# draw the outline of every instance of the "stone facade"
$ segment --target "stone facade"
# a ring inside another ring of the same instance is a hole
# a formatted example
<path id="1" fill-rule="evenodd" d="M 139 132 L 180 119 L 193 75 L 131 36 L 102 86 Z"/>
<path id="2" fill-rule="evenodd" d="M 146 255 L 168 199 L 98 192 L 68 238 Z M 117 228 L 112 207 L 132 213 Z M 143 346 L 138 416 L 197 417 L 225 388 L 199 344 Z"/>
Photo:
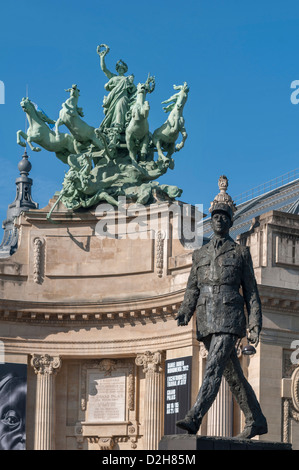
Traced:
<path id="1" fill-rule="evenodd" d="M 27 449 L 156 449 L 163 434 L 165 361 L 192 355 L 192 378 L 191 401 L 196 397 L 203 375 L 206 352 L 196 340 L 194 322 L 179 329 L 174 318 L 182 301 L 191 265 L 192 250 L 178 236 L 181 202 L 176 203 L 177 213 L 169 213 L 170 204 L 166 202 L 151 207 L 151 215 L 156 214 L 155 223 L 149 226 L 144 220 L 148 220 L 148 208 L 143 215 L 143 222 L 138 224 L 139 236 L 133 239 L 127 235 L 136 233 L 136 218 L 119 212 L 103 215 L 96 211 L 70 213 L 61 205 L 54 211 L 52 223 L 46 218 L 54 199 L 46 208 L 21 214 L 14 222 L 19 230 L 19 246 L 15 254 L 0 261 L 0 340 L 4 341 L 6 362 L 28 363 L 27 434 Z M 299 238 L 299 216 L 274 211 L 262 215 L 250 231 L 241 235 L 239 241 L 250 246 L 263 307 L 264 327 L 256 355 L 249 358 L 241 355 L 241 343 L 239 356 L 246 374 L 254 388 L 268 422 L 270 432 L 260 440 L 292 441 L 294 448 L 299 448 L 299 428 L 292 375 L 297 368 L 290 360 L 292 340 L 299 339 L 299 301 L 298 286 L 299 262 L 296 248 Z M 236 434 L 243 428 L 243 419 L 224 383 L 199 432 L 204 435 Z M 98 223 L 112 229 L 115 221 L 119 237 L 98 237 Z"/>
<path id="2" fill-rule="evenodd" d="M 299 449 L 299 417 L 291 410 L 297 410 L 291 395 L 292 375 L 298 367 L 294 346 L 299 339 L 299 261 L 298 254 L 299 232 L 299 216 L 283 212 L 271 211 L 260 216 L 254 223 L 252 229 L 239 237 L 239 242 L 246 244 L 250 247 L 263 308 L 263 327 L 260 347 L 257 355 L 250 359 L 249 376 L 252 383 L 256 383 L 262 408 L 268 420 L 269 428 L 268 439 L 293 443 L 293 449 Z M 290 404 L 289 415 L 286 411 L 286 404 Z"/>

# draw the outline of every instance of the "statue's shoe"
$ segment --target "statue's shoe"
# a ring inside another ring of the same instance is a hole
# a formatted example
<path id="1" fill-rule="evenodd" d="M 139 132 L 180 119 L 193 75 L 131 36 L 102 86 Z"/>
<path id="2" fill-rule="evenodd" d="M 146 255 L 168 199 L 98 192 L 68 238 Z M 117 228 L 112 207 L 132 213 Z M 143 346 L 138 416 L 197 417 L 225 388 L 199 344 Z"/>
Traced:
<path id="1" fill-rule="evenodd" d="M 176 426 L 184 430 L 188 431 L 188 434 L 196 434 L 199 428 L 199 424 L 190 417 L 185 417 L 185 418 L 176 422 Z"/>
<path id="2" fill-rule="evenodd" d="M 238 435 L 233 438 L 235 439 L 250 439 L 257 435 L 267 434 L 268 430 L 267 423 L 265 418 L 257 422 L 253 423 L 250 425 L 245 426 L 244 430 Z"/>

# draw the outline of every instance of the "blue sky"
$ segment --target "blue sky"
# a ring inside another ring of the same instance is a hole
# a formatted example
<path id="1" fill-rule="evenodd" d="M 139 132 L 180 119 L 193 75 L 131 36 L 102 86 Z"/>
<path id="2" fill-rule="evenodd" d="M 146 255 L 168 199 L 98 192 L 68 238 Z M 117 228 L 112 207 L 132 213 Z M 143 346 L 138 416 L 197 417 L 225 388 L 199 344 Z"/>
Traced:
<path id="1" fill-rule="evenodd" d="M 299 79 L 299 2 L 295 0 L 252 0 L 248 2 L 237 0 L 200 0 L 190 1 L 164 0 L 147 2 L 115 0 L 111 2 L 99 0 L 42 2 L 33 0 L 16 1 L 1 4 L 0 53 L 0 79 L 5 83 L 5 104 L 0 105 L 0 166 L 0 219 L 5 220 L 7 207 L 15 198 L 15 179 L 18 175 L 17 165 L 24 149 L 16 144 L 16 131 L 25 128 L 25 115 L 19 104 L 28 87 L 28 96 L 53 119 L 57 119 L 62 102 L 68 97 L 64 90 L 76 82 L 81 90 L 79 105 L 83 107 L 86 122 L 97 128 L 104 116 L 101 105 L 105 94 L 104 85 L 107 80 L 100 68 L 96 48 L 99 43 L 109 44 L 110 52 L 106 58 L 108 68 L 113 70 L 117 60 L 121 58 L 129 65 L 129 73 L 134 73 L 136 84 L 146 78 L 149 72 L 156 76 L 156 90 L 148 97 L 151 106 L 149 120 L 151 131 L 160 126 L 166 118 L 161 102 L 171 96 L 174 84 L 181 84 L 186 80 L 190 87 L 189 97 L 184 112 L 188 137 L 184 149 L 175 154 L 176 168 L 159 179 L 161 183 L 175 184 L 183 189 L 181 200 L 188 203 L 208 205 L 218 191 L 217 180 L 222 173 L 229 177 L 229 193 L 234 196 L 297 168 L 299 151 L 299 106 L 291 103 L 291 82 Z M 60 189 L 66 167 L 53 154 L 46 151 L 35 153 L 28 150 L 32 164 L 33 198 L 43 208 L 55 192 Z"/>

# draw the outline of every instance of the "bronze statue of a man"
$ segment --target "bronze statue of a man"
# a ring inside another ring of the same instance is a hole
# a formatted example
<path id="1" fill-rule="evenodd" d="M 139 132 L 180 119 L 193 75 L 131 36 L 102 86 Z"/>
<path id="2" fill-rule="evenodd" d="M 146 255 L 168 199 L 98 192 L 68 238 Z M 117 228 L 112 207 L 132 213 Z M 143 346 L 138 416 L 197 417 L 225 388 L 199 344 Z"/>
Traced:
<path id="1" fill-rule="evenodd" d="M 236 344 L 240 338 L 246 337 L 246 327 L 248 327 L 248 341 L 256 346 L 259 341 L 259 336 L 262 324 L 261 304 L 258 292 L 250 253 L 248 247 L 238 245 L 229 235 L 229 230 L 233 223 L 233 215 L 236 208 L 231 198 L 226 192 L 228 182 L 226 176 L 221 176 L 219 180 L 220 192 L 213 201 L 210 208 L 212 225 L 215 236 L 209 243 L 194 251 L 192 266 L 187 285 L 185 296 L 176 318 L 179 326 L 186 325 L 196 311 L 197 339 L 203 342 L 208 352 L 206 368 L 204 378 L 195 403 L 184 419 L 178 421 L 176 425 L 192 434 L 196 434 L 204 417 L 217 395 L 222 377 L 224 376 L 236 400 L 245 416 L 245 428 L 236 438 L 249 439 L 255 436 L 267 433 L 267 423 L 253 390 L 244 376 L 236 351 Z M 244 311 L 244 301 L 248 315 L 247 325 Z M 243 295 L 239 293 L 241 287 Z"/>

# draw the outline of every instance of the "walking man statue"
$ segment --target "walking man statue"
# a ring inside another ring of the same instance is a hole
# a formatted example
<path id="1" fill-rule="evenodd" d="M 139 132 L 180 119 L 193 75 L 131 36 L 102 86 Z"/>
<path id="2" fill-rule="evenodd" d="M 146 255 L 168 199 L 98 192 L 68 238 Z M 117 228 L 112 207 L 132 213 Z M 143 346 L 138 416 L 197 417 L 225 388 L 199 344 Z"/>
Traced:
<path id="1" fill-rule="evenodd" d="M 244 375 L 236 351 L 236 344 L 239 339 L 244 337 L 248 327 L 248 341 L 255 346 L 258 344 L 262 323 L 261 303 L 258 292 L 250 253 L 248 247 L 238 245 L 229 235 L 229 230 L 233 224 L 233 215 L 236 208 L 230 196 L 226 193 L 228 182 L 226 176 L 221 176 L 218 181 L 220 192 L 211 204 L 210 210 L 214 237 L 209 243 L 194 251 L 193 256 L 193 262 L 187 285 L 185 296 L 176 318 L 179 326 L 187 325 L 196 311 L 197 339 L 203 343 L 208 351 L 207 363 L 204 378 L 195 403 L 184 418 L 175 424 L 180 428 L 186 430 L 190 434 L 196 434 L 204 417 L 217 395 L 222 377 L 224 376 L 237 402 L 245 416 L 245 429 L 236 437 L 240 439 L 249 439 L 255 436 L 267 433 L 267 423 L 254 392 Z M 248 315 L 248 325 L 244 312 L 244 301 Z M 243 296 L 239 293 L 241 287 Z"/>

